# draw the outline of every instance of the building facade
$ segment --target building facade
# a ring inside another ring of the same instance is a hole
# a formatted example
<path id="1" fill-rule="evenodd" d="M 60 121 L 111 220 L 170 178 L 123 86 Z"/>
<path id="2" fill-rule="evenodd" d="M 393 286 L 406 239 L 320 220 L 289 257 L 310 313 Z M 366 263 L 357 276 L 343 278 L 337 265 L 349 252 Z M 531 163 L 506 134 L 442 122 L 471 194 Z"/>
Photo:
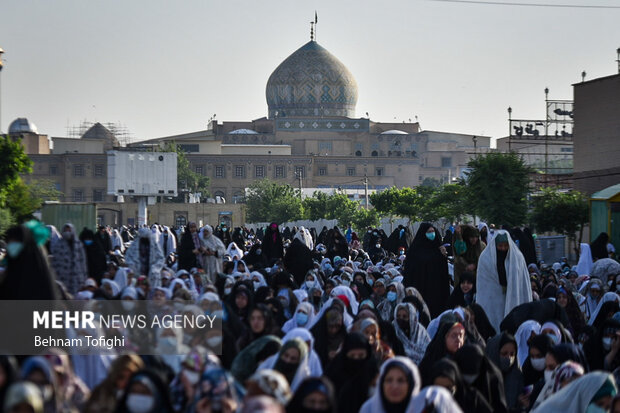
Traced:
<path id="1" fill-rule="evenodd" d="M 220 122 L 213 119 L 205 130 L 146 140 L 127 145 L 137 150 L 154 149 L 172 141 L 185 151 L 193 169 L 198 173 L 210 177 L 210 198 L 229 203 L 243 202 L 246 189 L 257 179 L 267 178 L 302 188 L 338 188 L 344 190 L 364 190 L 367 182 L 370 191 L 388 188 L 420 185 L 427 177 L 446 182 L 461 175 L 471 157 L 489 150 L 491 137 L 422 130 L 417 122 L 375 122 L 366 117 L 356 117 L 357 85 L 353 76 L 336 57 L 313 40 L 304 45 L 281 63 L 269 78 L 266 89 L 267 116 L 253 120 Z M 107 195 L 107 166 L 106 151 L 119 146 L 118 139 L 104 126 L 97 122 L 79 138 L 52 138 L 52 151 L 33 150 L 28 153 L 34 161 L 34 178 L 50 178 L 64 195 L 62 202 L 115 202 L 115 197 Z"/>
<path id="2" fill-rule="evenodd" d="M 620 74 L 574 84 L 575 120 L 574 145 L 574 177 L 576 189 L 589 194 L 596 192 L 613 185 L 620 183 Z"/>

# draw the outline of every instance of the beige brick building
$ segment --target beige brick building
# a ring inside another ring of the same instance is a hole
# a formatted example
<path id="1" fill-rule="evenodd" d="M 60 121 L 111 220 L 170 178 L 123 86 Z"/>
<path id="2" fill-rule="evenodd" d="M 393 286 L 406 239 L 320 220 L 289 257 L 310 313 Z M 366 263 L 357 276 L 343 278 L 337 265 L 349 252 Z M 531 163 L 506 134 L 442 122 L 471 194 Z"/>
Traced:
<path id="1" fill-rule="evenodd" d="M 574 107 L 575 117 L 574 140 L 574 177 L 576 189 L 590 194 L 616 184 L 620 182 L 620 74 L 574 84 Z"/>

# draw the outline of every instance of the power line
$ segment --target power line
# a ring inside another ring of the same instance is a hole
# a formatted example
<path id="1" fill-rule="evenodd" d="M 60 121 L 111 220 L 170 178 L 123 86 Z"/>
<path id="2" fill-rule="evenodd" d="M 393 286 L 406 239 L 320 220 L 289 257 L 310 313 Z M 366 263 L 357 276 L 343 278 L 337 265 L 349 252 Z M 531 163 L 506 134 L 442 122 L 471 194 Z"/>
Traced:
<path id="1" fill-rule="evenodd" d="M 538 3 L 540 4 L 532 3 L 510 2 L 487 1 L 473 0 L 428 0 L 426 1 L 439 2 L 471 4 L 493 5 L 508 6 L 540 7 L 557 8 L 573 8 L 606 9 L 620 9 L 620 6 L 592 5 L 580 5 L 560 4 Z"/>

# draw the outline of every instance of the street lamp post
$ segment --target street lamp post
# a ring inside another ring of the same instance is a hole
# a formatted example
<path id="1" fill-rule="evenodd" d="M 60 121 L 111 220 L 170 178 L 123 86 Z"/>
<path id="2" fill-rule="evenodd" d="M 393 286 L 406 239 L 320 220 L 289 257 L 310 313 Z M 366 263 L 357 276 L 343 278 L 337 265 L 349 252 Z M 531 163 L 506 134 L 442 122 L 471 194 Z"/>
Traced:
<path id="1" fill-rule="evenodd" d="M 509 129 L 508 140 L 509 152 L 511 152 L 511 139 L 512 131 L 511 120 L 512 108 L 509 106 L 507 110 L 509 118 Z"/>

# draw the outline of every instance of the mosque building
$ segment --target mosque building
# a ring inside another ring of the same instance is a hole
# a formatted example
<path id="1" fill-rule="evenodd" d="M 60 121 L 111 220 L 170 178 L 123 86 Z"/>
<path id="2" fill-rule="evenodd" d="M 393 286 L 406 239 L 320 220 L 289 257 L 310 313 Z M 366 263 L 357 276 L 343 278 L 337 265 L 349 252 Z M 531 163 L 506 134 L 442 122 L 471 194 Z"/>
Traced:
<path id="1" fill-rule="evenodd" d="M 354 198 L 363 199 L 366 183 L 370 192 L 394 186 L 400 187 L 420 185 L 429 177 L 445 183 L 462 174 L 470 157 L 489 150 L 491 137 L 422 130 L 418 122 L 376 122 L 366 117 L 356 117 L 358 86 L 353 75 L 341 61 L 312 39 L 288 57 L 273 71 L 266 84 L 267 116 L 253 120 L 227 121 L 210 120 L 207 129 L 130 143 L 129 148 L 155 148 L 168 142 L 174 142 L 184 150 L 194 170 L 210 178 L 210 202 L 233 204 L 243 202 L 245 191 L 254 180 L 266 178 L 300 187 L 307 193 L 317 190 L 342 189 Z M 46 147 L 47 137 L 31 129 L 15 133 L 29 143 L 27 151 L 34 162 L 34 177 L 52 179 L 64 196 L 62 202 L 101 202 L 112 203 L 117 200 L 106 192 L 107 172 L 106 151 L 120 145 L 118 139 L 104 125 L 96 123 L 78 139 L 51 137 L 52 145 Z M 121 223 L 103 215 L 99 221 L 109 224 L 123 224 L 133 221 L 132 212 L 127 212 Z M 175 212 L 174 221 L 181 223 L 194 216 L 176 216 L 184 212 Z M 23 118 L 19 124 L 30 123 Z"/>

